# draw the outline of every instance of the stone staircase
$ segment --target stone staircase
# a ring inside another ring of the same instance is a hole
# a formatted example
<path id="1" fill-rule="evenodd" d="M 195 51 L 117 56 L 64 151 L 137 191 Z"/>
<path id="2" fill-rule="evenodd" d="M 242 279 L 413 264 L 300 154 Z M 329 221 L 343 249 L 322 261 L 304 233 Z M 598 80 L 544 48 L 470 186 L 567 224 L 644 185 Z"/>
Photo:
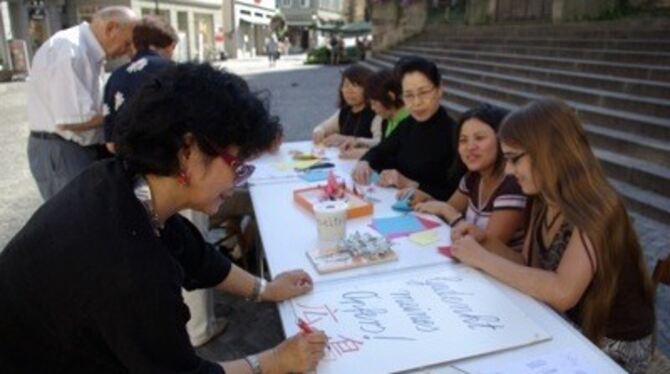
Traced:
<path id="1" fill-rule="evenodd" d="M 391 67 L 401 57 L 417 55 L 434 61 L 440 69 L 445 90 L 443 103 L 455 118 L 467 109 L 485 101 L 511 109 L 542 96 L 555 96 L 564 99 L 576 109 L 584 123 L 594 150 L 613 184 L 625 198 L 630 208 L 650 218 L 665 223 L 670 223 L 670 19 L 632 24 L 628 22 L 566 25 L 561 26 L 531 25 L 467 27 L 463 26 L 435 26 L 427 28 L 423 33 L 390 50 L 376 53 L 365 64 L 372 68 Z"/>

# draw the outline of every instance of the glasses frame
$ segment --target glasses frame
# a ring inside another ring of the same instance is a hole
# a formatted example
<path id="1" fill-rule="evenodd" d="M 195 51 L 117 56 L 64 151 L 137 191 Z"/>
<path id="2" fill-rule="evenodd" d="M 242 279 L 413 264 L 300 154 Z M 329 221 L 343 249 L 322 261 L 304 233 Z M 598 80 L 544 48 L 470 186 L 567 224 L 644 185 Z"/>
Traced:
<path id="1" fill-rule="evenodd" d="M 508 163 L 512 165 L 516 166 L 520 160 L 522 158 L 527 155 L 527 151 L 523 151 L 519 153 L 514 155 L 505 154 L 503 157 L 506 161 Z"/>
<path id="2" fill-rule="evenodd" d="M 209 144 L 218 154 L 228 166 L 232 169 L 234 173 L 234 177 L 233 184 L 237 187 L 243 185 L 249 178 L 253 173 L 255 169 L 254 165 L 244 163 L 238 158 L 234 156 L 229 153 L 224 149 L 213 144 Z"/>
<path id="3" fill-rule="evenodd" d="M 401 99 L 406 103 L 411 102 L 415 102 L 416 99 L 419 99 L 420 102 L 424 102 L 428 98 L 429 94 L 431 94 L 436 90 L 439 88 L 437 86 L 433 86 L 433 87 L 427 90 L 419 91 L 415 93 L 411 94 L 409 94 L 401 93 Z"/>

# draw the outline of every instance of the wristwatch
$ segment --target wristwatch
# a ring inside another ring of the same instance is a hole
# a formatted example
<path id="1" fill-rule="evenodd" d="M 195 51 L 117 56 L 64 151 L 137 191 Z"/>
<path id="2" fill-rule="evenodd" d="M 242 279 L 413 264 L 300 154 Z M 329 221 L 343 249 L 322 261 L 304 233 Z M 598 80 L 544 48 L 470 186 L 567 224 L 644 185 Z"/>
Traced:
<path id="1" fill-rule="evenodd" d="M 244 357 L 245 360 L 252 370 L 252 374 L 262 374 L 262 371 L 258 355 L 253 354 L 255 355 L 251 355 Z"/>

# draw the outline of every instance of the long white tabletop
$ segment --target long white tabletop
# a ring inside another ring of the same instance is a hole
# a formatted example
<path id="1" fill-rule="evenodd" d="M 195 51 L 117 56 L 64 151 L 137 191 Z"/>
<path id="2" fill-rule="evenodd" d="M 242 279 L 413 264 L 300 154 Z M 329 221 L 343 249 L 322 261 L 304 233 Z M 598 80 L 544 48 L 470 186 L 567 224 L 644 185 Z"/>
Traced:
<path id="1" fill-rule="evenodd" d="M 267 156 L 255 161 L 258 170 L 250 181 L 250 190 L 262 242 L 270 271 L 274 274 L 301 267 L 312 276 L 316 288 L 323 290 L 334 289 L 350 283 L 365 280 L 382 280 L 391 275 L 418 270 L 429 272 L 452 266 L 462 266 L 439 254 L 435 247 L 450 244 L 449 228 L 445 224 L 436 229 L 440 238 L 437 243 L 423 247 L 404 238 L 394 240 L 394 249 L 400 257 L 398 261 L 328 274 L 318 274 L 306 255 L 306 251 L 325 246 L 317 240 L 316 222 L 312 215 L 293 201 L 293 190 L 319 184 L 305 182 L 292 170 L 278 170 L 277 164 L 291 162 L 290 150 L 310 152 L 312 148 L 311 142 L 284 143 L 277 155 Z M 429 368 L 431 373 L 446 373 L 461 372 L 476 373 L 509 364 L 526 361 L 556 352 L 574 351 L 598 373 L 624 373 L 622 369 L 551 308 L 491 278 L 486 277 L 531 319 L 540 325 L 552 336 L 551 340 L 515 349 L 449 363 L 441 366 Z M 368 192 L 376 201 L 373 216 L 369 216 L 348 220 L 347 232 L 368 231 L 372 217 L 376 218 L 400 215 L 389 207 L 395 199 L 395 190 L 375 186 L 372 192 Z M 354 162 L 337 159 L 337 150 L 327 149 L 325 156 L 336 165 L 335 173 L 351 184 L 350 175 Z M 289 303 L 280 303 L 279 310 L 283 327 L 287 336 L 298 332 L 293 311 Z M 425 216 L 437 221 L 435 217 Z"/>

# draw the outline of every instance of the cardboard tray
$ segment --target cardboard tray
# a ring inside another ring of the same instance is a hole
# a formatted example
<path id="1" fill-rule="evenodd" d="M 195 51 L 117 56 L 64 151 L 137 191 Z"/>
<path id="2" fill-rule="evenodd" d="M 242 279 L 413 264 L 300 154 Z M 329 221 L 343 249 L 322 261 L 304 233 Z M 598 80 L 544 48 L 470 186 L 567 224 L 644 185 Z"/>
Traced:
<path id="1" fill-rule="evenodd" d="M 324 195 L 323 186 L 317 186 L 308 188 L 295 190 L 293 194 L 294 201 L 299 205 L 313 214 L 314 212 L 313 205 L 322 201 Z M 347 213 L 347 218 L 349 219 L 373 214 L 373 204 L 356 195 L 348 189 L 345 192 L 345 199 L 349 206 Z"/>

